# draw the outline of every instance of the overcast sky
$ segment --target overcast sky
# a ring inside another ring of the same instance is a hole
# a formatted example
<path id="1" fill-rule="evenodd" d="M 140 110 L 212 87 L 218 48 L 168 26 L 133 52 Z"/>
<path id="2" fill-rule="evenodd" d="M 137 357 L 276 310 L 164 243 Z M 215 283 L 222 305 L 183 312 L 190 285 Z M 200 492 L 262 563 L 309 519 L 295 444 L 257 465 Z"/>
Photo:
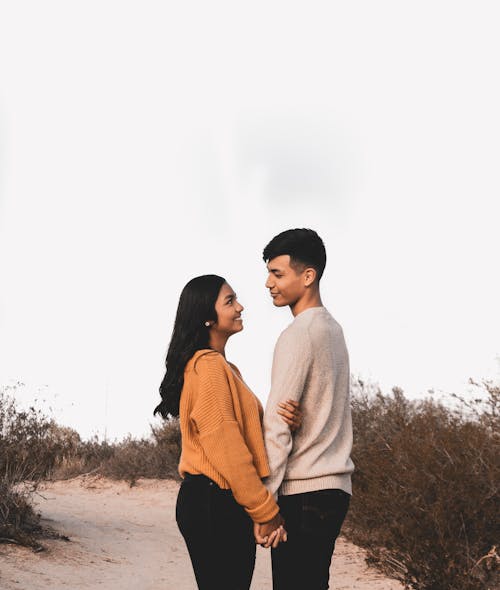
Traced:
<path id="1" fill-rule="evenodd" d="M 245 330 L 228 343 L 228 354 L 263 402 L 267 397 L 272 349 L 278 334 L 292 319 L 288 309 L 274 309 L 266 290 L 262 248 L 276 233 L 291 227 L 313 227 L 324 237 L 329 259 L 322 285 L 324 303 L 344 328 L 354 374 L 377 381 L 387 391 L 397 383 L 413 397 L 431 388 L 465 392 L 468 378 L 498 377 L 500 346 L 499 214 L 500 210 L 500 144 L 499 15 L 497 2 L 261 2 L 45 1 L 0 1 L 0 385 L 26 384 L 16 392 L 22 402 L 45 401 L 60 422 L 76 427 L 82 434 L 137 435 L 148 431 L 180 291 L 192 276 L 213 272 L 227 277 L 245 307 Z"/>

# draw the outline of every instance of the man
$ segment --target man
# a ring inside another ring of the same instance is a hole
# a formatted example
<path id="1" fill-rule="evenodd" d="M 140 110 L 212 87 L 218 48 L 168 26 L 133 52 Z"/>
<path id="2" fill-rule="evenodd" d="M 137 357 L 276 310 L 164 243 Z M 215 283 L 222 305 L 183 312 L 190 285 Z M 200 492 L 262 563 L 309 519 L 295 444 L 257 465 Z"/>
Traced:
<path id="1" fill-rule="evenodd" d="M 272 474 L 266 479 L 267 488 L 277 496 L 289 539 L 272 550 L 273 590 L 322 590 L 328 588 L 329 569 L 336 539 L 348 509 L 351 491 L 351 474 L 355 468 L 350 457 L 352 445 L 352 428 L 349 393 L 350 376 L 348 355 L 342 329 L 322 304 L 319 285 L 326 263 L 326 252 L 321 238 L 312 229 L 291 229 L 283 232 L 272 239 L 262 253 L 268 269 L 266 285 L 276 307 L 289 306 L 295 320 L 281 333 L 276 345 L 273 360 L 271 391 L 267 403 L 264 420 L 265 443 Z M 289 429 L 276 412 L 277 405 L 285 397 L 299 402 L 304 417 L 300 429 L 292 436 Z"/>

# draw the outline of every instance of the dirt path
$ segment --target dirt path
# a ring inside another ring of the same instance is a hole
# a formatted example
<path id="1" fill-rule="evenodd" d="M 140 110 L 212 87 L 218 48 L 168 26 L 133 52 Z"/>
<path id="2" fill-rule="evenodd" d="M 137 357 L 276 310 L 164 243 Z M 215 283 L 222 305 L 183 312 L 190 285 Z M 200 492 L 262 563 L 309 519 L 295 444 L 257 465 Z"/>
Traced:
<path id="1" fill-rule="evenodd" d="M 0 545 L 0 590 L 61 590 L 65 589 L 142 590 L 195 590 L 196 587 L 187 552 L 174 520 L 174 509 L 178 484 L 163 480 L 141 480 L 132 489 L 126 484 L 98 478 L 78 478 L 70 481 L 48 484 L 40 493 L 36 503 L 43 516 L 43 522 L 71 538 L 70 542 L 52 540 L 44 542 L 49 551 L 36 554 L 29 549 L 8 545 Z M 343 539 L 339 539 L 332 564 L 331 585 L 332 590 L 402 590 L 401 585 L 382 576 L 365 565 L 363 551 Z M 251 590 L 272 590 L 269 552 L 258 547 L 257 562 Z"/>

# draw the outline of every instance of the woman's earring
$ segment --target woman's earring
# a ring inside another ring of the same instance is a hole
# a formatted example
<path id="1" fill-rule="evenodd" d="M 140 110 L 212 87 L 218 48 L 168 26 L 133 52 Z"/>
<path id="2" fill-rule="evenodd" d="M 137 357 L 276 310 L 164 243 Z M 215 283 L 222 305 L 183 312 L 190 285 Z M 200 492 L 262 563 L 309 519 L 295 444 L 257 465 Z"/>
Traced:
<path id="1" fill-rule="evenodd" d="M 210 327 L 210 322 L 208 321 L 206 321 L 205 324 L 206 327 Z"/>

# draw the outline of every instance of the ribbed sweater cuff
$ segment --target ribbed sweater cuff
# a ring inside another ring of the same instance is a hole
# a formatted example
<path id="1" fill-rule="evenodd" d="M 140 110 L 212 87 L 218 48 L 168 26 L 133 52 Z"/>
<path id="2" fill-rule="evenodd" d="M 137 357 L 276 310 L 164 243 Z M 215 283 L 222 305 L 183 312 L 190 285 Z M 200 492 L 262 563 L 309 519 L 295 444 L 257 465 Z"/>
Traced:
<path id="1" fill-rule="evenodd" d="M 251 519 L 256 523 L 262 523 L 266 522 L 270 520 L 279 512 L 279 508 L 276 502 L 274 497 L 271 493 L 267 492 L 266 500 L 262 504 L 255 508 L 251 509 L 246 508 L 246 510 Z"/>

